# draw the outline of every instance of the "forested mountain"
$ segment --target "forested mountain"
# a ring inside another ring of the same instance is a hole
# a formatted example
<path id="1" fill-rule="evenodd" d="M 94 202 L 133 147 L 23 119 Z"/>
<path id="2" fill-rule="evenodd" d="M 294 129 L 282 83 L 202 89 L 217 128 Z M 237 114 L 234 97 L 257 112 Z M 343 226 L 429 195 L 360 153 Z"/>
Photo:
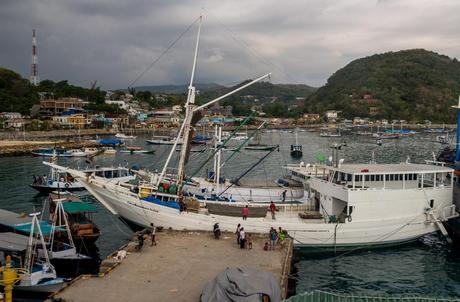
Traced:
<path id="1" fill-rule="evenodd" d="M 95 104 L 100 104 L 104 103 L 105 92 L 100 90 L 99 88 L 93 89 L 89 89 L 76 86 L 70 84 L 66 81 L 54 82 L 50 80 L 41 81 L 38 86 L 31 85 L 29 81 L 13 71 L 5 68 L 0 68 L 0 112 L 4 111 L 19 112 L 25 114 L 29 114 L 32 106 L 39 103 L 39 93 L 44 92 L 56 98 L 65 97 L 77 97 Z"/>
<path id="2" fill-rule="evenodd" d="M 350 118 L 355 116 L 394 119 L 404 119 L 412 121 L 421 121 L 426 119 L 439 122 L 450 122 L 454 120 L 455 115 L 450 106 L 457 103 L 456 99 L 460 93 L 460 63 L 455 59 L 429 51 L 421 49 L 413 49 L 374 55 L 353 61 L 333 74 L 324 86 L 318 89 L 309 99 L 306 104 L 306 112 L 323 112 L 329 109 L 342 110 L 342 116 Z"/>
<path id="3" fill-rule="evenodd" d="M 233 114 L 240 115 L 245 115 L 249 114 L 252 108 L 257 107 L 269 116 L 286 117 L 297 117 L 301 115 L 304 102 L 316 89 L 307 85 L 297 84 L 273 84 L 269 82 L 260 82 L 254 84 L 235 94 L 227 98 L 220 103 L 223 105 L 233 105 Z M 233 87 L 227 87 L 205 91 L 198 96 L 198 101 L 203 103 L 224 94 L 249 82 L 249 79 Z"/>

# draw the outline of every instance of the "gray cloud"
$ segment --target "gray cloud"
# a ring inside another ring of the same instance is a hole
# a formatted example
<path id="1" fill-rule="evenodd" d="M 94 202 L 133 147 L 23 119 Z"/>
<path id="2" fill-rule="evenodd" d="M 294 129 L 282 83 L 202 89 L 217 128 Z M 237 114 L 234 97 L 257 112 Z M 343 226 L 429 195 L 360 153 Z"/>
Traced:
<path id="1" fill-rule="evenodd" d="M 453 0 L 436 1 L 420 0 L 291 0 L 287 1 L 265 0 L 240 1 L 224 0 L 219 1 L 97 0 L 2 0 L 0 4 L 0 65 L 15 70 L 28 78 L 30 67 L 31 30 L 37 28 L 39 41 L 39 71 L 41 79 L 66 80 L 79 85 L 87 86 L 95 79 L 106 89 L 127 87 L 200 13 L 205 12 L 197 75 L 197 82 L 233 83 L 271 71 L 273 82 L 289 82 L 304 83 L 316 86 L 322 85 L 332 73 L 354 59 L 371 54 L 410 48 L 426 48 L 454 57 L 460 57 L 460 43 L 457 32 L 460 22 L 460 2 Z M 186 83 L 190 74 L 196 30 L 194 27 L 154 68 L 138 81 L 135 85 Z"/>

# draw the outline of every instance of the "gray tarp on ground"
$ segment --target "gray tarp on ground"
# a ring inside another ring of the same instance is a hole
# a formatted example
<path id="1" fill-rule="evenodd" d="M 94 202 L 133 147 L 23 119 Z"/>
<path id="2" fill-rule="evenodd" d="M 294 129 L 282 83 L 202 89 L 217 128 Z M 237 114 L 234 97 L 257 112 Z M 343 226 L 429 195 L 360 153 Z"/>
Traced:
<path id="1" fill-rule="evenodd" d="M 270 298 L 270 302 L 281 302 L 281 291 L 280 286 L 276 278 L 270 273 L 264 272 L 251 268 L 228 268 L 217 275 L 216 278 L 208 283 L 203 290 L 201 297 L 201 302 L 213 302 L 217 301 L 222 302 L 258 302 L 262 301 L 262 294 L 268 295 Z"/>

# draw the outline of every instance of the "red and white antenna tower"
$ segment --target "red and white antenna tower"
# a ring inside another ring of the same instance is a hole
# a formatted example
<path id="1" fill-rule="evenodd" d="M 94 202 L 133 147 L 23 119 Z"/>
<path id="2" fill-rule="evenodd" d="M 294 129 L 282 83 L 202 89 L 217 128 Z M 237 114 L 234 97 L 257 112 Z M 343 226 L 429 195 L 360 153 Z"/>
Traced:
<path id="1" fill-rule="evenodd" d="M 36 86 L 39 84 L 38 67 L 37 48 L 37 44 L 36 33 L 35 29 L 33 29 L 32 46 L 32 55 L 31 72 L 31 76 L 30 80 L 31 84 Z"/>

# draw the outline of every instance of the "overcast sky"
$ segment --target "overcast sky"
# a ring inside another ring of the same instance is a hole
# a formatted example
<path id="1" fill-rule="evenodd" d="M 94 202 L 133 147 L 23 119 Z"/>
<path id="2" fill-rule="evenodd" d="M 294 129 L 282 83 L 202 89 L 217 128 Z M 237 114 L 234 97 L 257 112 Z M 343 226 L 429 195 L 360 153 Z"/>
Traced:
<path id="1" fill-rule="evenodd" d="M 355 59 L 376 53 L 414 48 L 424 48 L 454 57 L 460 58 L 460 0 L 250 0 L 241 1 L 221 0 L 217 1 L 179 0 L 0 0 L 0 66 L 10 68 L 29 78 L 30 72 L 32 28 L 38 29 L 39 79 L 66 80 L 74 84 L 86 86 L 95 79 L 103 89 L 125 88 L 189 26 L 202 12 L 204 16 L 196 82 L 209 83 L 233 84 L 269 71 L 273 73 L 272 81 L 276 83 L 302 83 L 321 87 L 333 72 Z M 190 74 L 197 27 L 193 26 L 183 37 L 153 68 L 137 81 L 135 85 L 185 84 Z"/>

